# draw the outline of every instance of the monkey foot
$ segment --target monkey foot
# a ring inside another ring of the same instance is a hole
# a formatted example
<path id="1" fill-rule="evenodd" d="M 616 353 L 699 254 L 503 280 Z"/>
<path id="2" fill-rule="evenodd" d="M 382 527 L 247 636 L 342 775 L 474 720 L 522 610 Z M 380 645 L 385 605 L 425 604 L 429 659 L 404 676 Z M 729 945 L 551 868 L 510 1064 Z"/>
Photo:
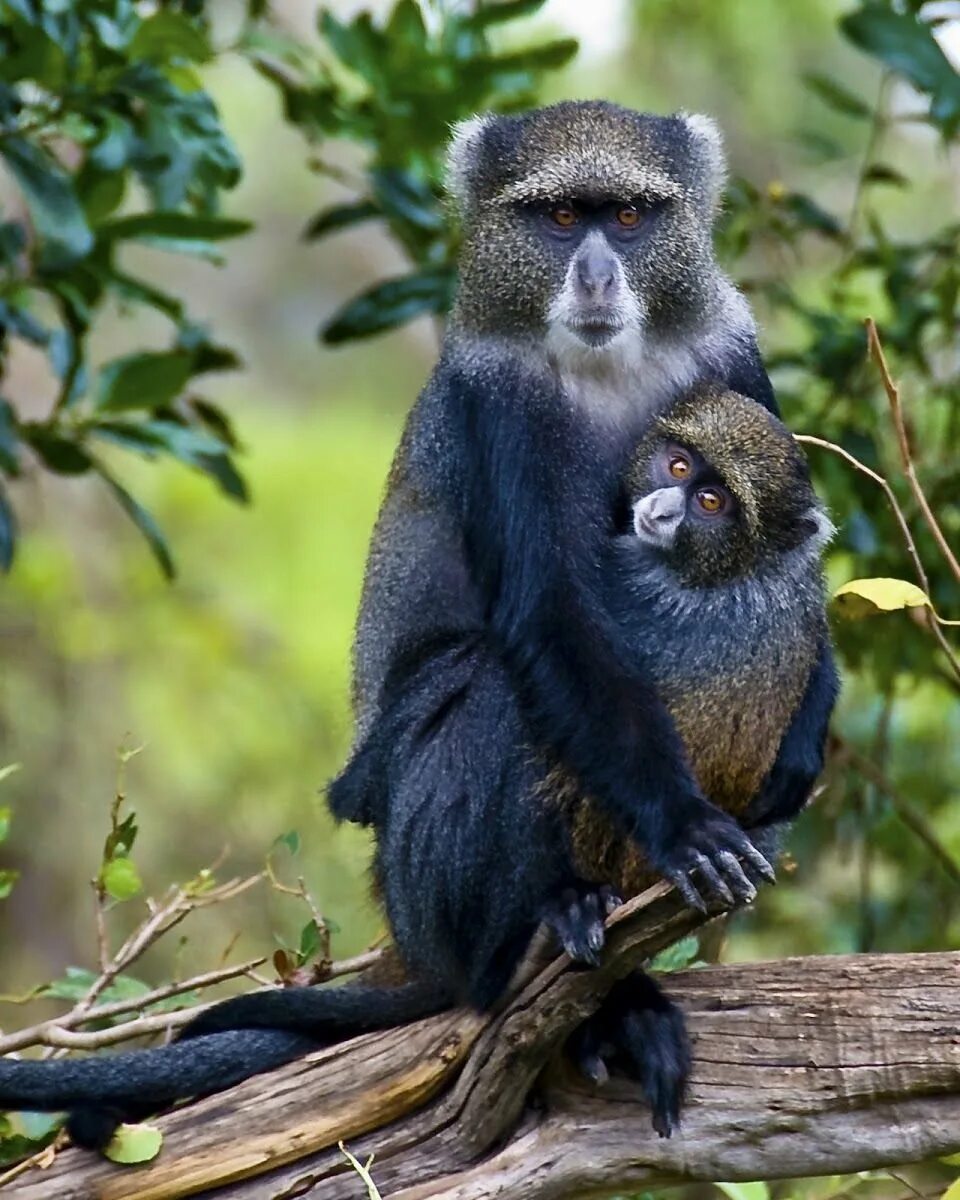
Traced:
<path id="1" fill-rule="evenodd" d="M 611 887 L 576 880 L 561 890 L 547 905 L 542 915 L 543 920 L 553 932 L 565 951 L 574 961 L 592 966 L 599 965 L 599 953 L 605 941 L 604 920 L 623 902 Z"/>
<path id="2" fill-rule="evenodd" d="M 691 1050 L 682 1011 L 664 995 L 654 980 L 639 970 L 614 985 L 600 1009 L 570 1036 L 568 1049 L 584 1076 L 600 1087 L 609 1079 L 609 1066 L 617 1067 L 640 1084 L 652 1111 L 652 1126 L 659 1135 L 667 1139 L 678 1126 L 691 1063 Z"/>

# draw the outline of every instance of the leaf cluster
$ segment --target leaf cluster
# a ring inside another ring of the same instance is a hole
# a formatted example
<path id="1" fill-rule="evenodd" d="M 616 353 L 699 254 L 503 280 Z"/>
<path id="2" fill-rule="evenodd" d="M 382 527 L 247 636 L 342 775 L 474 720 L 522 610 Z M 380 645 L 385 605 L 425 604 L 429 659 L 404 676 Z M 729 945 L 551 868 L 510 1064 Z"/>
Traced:
<path id="1" fill-rule="evenodd" d="M 15 551 L 16 522 L 5 483 L 38 464 L 60 476 L 97 475 L 141 530 L 168 576 L 174 571 L 171 556 L 152 517 L 116 478 L 104 449 L 114 446 L 152 458 L 174 458 L 206 474 L 229 496 L 242 501 L 247 492 L 232 460 L 235 442 L 224 414 L 192 390 L 203 374 L 235 368 L 240 360 L 191 320 L 184 298 L 163 291 L 125 267 L 126 248 L 136 243 L 167 251 L 216 257 L 218 243 L 246 232 L 249 223 L 219 215 L 220 196 L 240 178 L 240 161 L 196 70 L 214 55 L 202 3 L 153 4 L 127 0 L 62 0 L 53 4 L 6 0 L 0 6 L 0 163 L 15 187 L 15 198 L 0 215 L 0 368 L 5 368 L 18 341 L 43 353 L 54 385 L 45 412 L 13 395 L 0 396 L 0 566 L 9 567 Z M 169 348 L 116 358 L 93 370 L 88 355 L 89 335 L 110 303 L 156 310 L 171 325 Z"/>

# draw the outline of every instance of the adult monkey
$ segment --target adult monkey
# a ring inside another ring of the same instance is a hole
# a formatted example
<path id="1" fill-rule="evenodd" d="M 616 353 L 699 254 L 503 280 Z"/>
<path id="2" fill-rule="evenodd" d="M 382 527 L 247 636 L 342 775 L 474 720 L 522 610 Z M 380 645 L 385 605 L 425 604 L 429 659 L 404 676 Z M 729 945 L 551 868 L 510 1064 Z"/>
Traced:
<path id="1" fill-rule="evenodd" d="M 459 129 L 451 153 L 451 182 L 465 221 L 461 287 L 438 367 L 410 416 L 374 539 L 358 632 L 356 681 L 360 735 L 375 731 L 381 703 L 428 671 L 438 692 L 414 764 L 425 772 L 459 771 L 467 794 L 490 795 L 479 751 L 516 726 L 508 704 L 517 696 L 535 741 L 554 752 L 659 872 L 697 903 L 691 868 L 707 900 L 749 896 L 771 869 L 737 822 L 703 797 L 666 709 L 605 606 L 595 547 L 626 518 L 621 482 L 640 430 L 656 410 L 700 379 L 716 380 L 775 408 L 747 306 L 714 262 L 710 233 L 724 177 L 718 133 L 704 117 L 651 117 L 595 101 L 563 104 L 515 118 L 481 118 Z M 380 769 L 348 771 L 332 799 L 339 814 L 378 823 L 381 880 L 396 941 L 420 980 L 399 988 L 308 990 L 238 998 L 199 1017 L 189 1034 L 232 1030 L 142 1054 L 112 1070 L 109 1061 L 71 1064 L 73 1097 L 128 1109 L 131 1095 L 147 1106 L 218 1087 L 304 1051 L 307 1036 L 331 1039 L 420 1015 L 459 997 L 484 1005 L 501 992 L 540 915 L 550 915 L 571 884 L 561 821 L 531 816 L 530 805 L 500 806 L 498 822 L 461 809 L 457 787 L 424 792 L 444 802 L 396 817 L 371 788 Z M 616 1019 L 641 1030 L 649 1045 L 635 1048 L 663 1133 L 676 1117 L 686 1046 L 672 1010 L 638 978 L 636 995 L 618 995 Z M 798 751 L 770 773 L 784 817 L 807 792 L 811 762 Z M 525 758 L 512 750 L 495 756 L 501 798 L 520 794 Z M 88 1109 L 71 1128 L 85 1144 L 103 1144 L 117 1114 Z M 570 939 L 596 939 L 597 895 L 586 888 Z M 15 1103 L 16 1087 L 28 1064 L 3 1064 L 0 1102 Z M 38 1082 L 31 1103 L 67 1094 Z"/>

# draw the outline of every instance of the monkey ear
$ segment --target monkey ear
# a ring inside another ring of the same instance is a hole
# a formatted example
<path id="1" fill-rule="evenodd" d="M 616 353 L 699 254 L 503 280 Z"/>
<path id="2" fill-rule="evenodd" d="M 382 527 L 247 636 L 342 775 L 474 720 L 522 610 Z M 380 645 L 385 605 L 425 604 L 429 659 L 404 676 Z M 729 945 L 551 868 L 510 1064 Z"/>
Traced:
<path id="1" fill-rule="evenodd" d="M 461 209 L 466 209 L 472 191 L 476 171 L 479 165 L 484 138 L 487 130 L 494 118 L 492 113 L 486 113 L 455 123 L 452 128 L 452 134 L 447 153 L 446 166 L 446 187 Z"/>
<path id="2" fill-rule="evenodd" d="M 704 168 L 704 180 L 708 199 L 715 210 L 718 206 L 727 178 L 728 170 L 722 135 L 719 126 L 712 118 L 704 114 L 681 113 L 682 118 L 692 136 L 701 155 Z"/>
<path id="3" fill-rule="evenodd" d="M 803 539 L 814 538 L 818 549 L 830 542 L 836 534 L 836 528 L 825 511 L 818 507 L 811 507 L 802 517 L 799 524 Z"/>

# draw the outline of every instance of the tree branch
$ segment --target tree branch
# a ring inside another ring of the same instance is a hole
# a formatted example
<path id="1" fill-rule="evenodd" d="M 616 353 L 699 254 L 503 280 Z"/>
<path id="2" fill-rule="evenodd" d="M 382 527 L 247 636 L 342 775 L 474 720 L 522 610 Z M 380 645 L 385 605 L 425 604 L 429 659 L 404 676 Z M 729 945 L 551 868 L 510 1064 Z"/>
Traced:
<path id="1" fill-rule="evenodd" d="M 704 968 L 667 976 L 667 990 L 685 1006 L 695 1044 L 695 1066 L 683 1129 L 669 1141 L 656 1138 L 635 1084 L 619 1079 L 597 1090 L 577 1080 L 557 1052 L 571 1029 L 594 1009 L 612 983 L 639 960 L 703 923 L 662 883 L 613 914 L 602 964 L 596 971 L 573 970 L 566 959 L 530 961 L 504 1010 L 486 1018 L 461 1010 L 330 1048 L 156 1120 L 166 1137 L 159 1159 L 139 1169 L 117 1168 L 71 1149 L 59 1154 L 50 1169 L 28 1173 L 5 1190 L 19 1200 L 98 1198 L 104 1200 L 161 1200 L 199 1194 L 223 1200 L 264 1200 L 308 1196 L 313 1200 L 357 1200 L 367 1189 L 338 1148 L 341 1139 L 358 1161 L 366 1163 L 382 1196 L 391 1200 L 550 1200 L 693 1179 L 738 1180 L 854 1171 L 960 1152 L 960 953 L 826 957 Z"/>

